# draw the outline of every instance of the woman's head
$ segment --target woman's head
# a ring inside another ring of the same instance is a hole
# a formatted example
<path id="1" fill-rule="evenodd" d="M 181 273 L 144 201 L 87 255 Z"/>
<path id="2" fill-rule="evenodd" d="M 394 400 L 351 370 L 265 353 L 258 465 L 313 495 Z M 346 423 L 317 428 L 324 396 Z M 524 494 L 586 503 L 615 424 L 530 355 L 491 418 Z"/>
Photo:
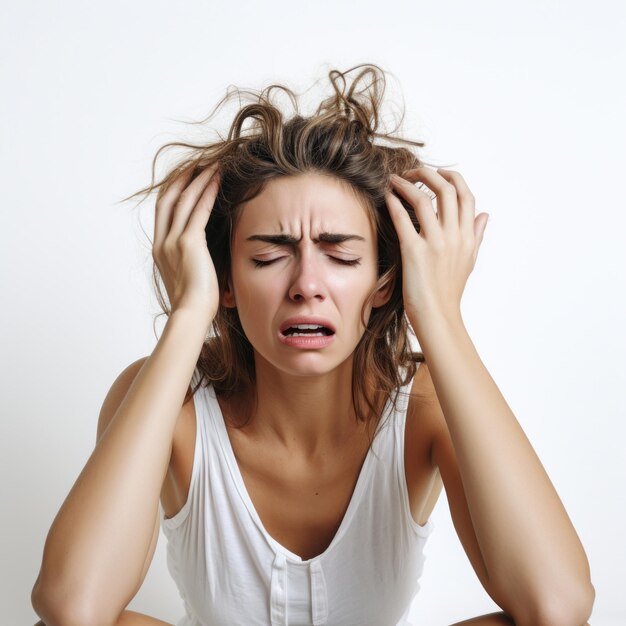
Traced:
<path id="1" fill-rule="evenodd" d="M 261 360 L 286 373 L 297 376 L 323 375 L 350 359 L 366 328 L 372 307 L 380 307 L 389 299 L 391 283 L 379 286 L 376 226 L 370 209 L 347 182 L 325 174 L 310 172 L 297 175 L 276 177 L 267 183 L 262 193 L 242 206 L 230 243 L 231 258 L 229 274 L 222 296 L 222 306 L 234 309 L 245 335 L 254 348 L 257 369 Z M 324 325 L 323 338 L 299 337 L 293 334 L 293 324 L 314 324 Z"/>
<path id="2" fill-rule="evenodd" d="M 367 285 L 366 296 L 359 313 L 364 328 L 353 354 L 353 396 L 358 416 L 367 420 L 364 402 L 373 418 L 380 407 L 374 403 L 414 375 L 416 361 L 424 358 L 411 352 L 402 299 L 402 271 L 398 239 L 383 197 L 391 176 L 424 164 L 409 148 L 384 145 L 379 140 L 420 147 L 425 144 L 378 132 L 385 81 L 384 72 L 375 65 L 357 66 L 343 73 L 333 70 L 328 74 L 334 91 L 310 116 L 299 115 L 297 97 L 289 88 L 273 84 L 254 96 L 254 101 L 237 111 L 226 139 L 201 146 L 170 142 L 156 153 L 168 146 L 185 146 L 193 152 L 161 181 L 129 197 L 159 189 L 161 194 L 182 170 L 193 167 L 196 174 L 218 161 L 221 174 L 220 187 L 206 230 L 207 243 L 219 279 L 221 304 L 197 365 L 218 392 L 228 396 L 255 386 L 254 351 L 231 296 L 237 295 L 237 284 L 231 285 L 231 270 L 241 277 L 244 269 L 236 264 L 255 253 L 251 246 L 245 254 L 237 237 L 242 219 L 247 233 L 256 218 L 276 233 L 282 228 L 278 216 L 287 221 L 284 230 L 292 235 L 310 237 L 306 241 L 306 260 L 311 262 L 304 272 L 316 267 L 310 239 L 323 224 L 306 220 L 306 211 L 298 206 L 300 221 L 294 218 L 291 227 L 300 232 L 289 232 L 288 212 L 293 205 L 272 203 L 272 198 L 299 199 L 324 183 L 324 193 L 342 201 L 336 208 L 325 205 L 326 214 L 340 225 L 343 218 L 366 230 L 365 222 L 351 219 L 358 214 L 350 209 L 361 208 L 376 243 L 375 275 Z M 255 276 L 280 276 L 286 299 L 291 288 L 293 311 L 302 306 L 303 286 L 288 285 L 288 279 L 279 272 L 277 268 L 249 266 L 245 284 L 254 284 Z M 274 90 L 283 90 L 294 104 L 295 114 L 287 118 L 271 97 Z M 364 267 L 333 269 L 319 261 L 325 277 L 340 282 L 353 268 L 362 277 Z M 159 300 L 166 315 L 170 312 L 159 288 L 156 265 L 153 272 Z M 253 313 L 246 311 L 244 324 L 251 329 Z M 346 79 L 356 69 L 361 70 L 349 86 Z M 233 242 L 238 253 L 233 267 Z M 344 257 L 357 257 L 356 248 Z M 252 219 L 245 208 L 254 208 Z"/>

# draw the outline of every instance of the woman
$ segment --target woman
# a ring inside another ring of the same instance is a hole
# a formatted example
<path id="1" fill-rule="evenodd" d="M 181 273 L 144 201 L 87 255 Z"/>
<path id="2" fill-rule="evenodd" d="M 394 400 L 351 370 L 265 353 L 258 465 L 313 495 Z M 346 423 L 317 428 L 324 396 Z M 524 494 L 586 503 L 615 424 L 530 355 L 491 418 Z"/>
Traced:
<path id="1" fill-rule="evenodd" d="M 345 78 L 352 70 L 329 73 L 335 91 L 310 118 L 297 115 L 286 121 L 269 97 L 273 85 L 237 114 L 227 140 L 194 149 L 191 157 L 143 194 L 157 189 L 153 256 L 170 302 L 159 299 L 169 319 L 153 353 L 126 368 L 112 386 L 101 410 L 96 447 L 50 528 L 32 601 L 37 614 L 50 624 L 164 625 L 162 621 L 124 609 L 142 585 L 162 526 L 168 540 L 168 566 L 184 599 L 186 614 L 178 625 L 239 624 L 404 625 L 423 569 L 423 546 L 433 527 L 429 517 L 444 486 L 459 538 L 485 590 L 504 611 L 472 619 L 462 624 L 581 625 L 589 618 L 595 594 L 585 553 L 558 496 L 527 438 L 478 356 L 461 318 L 460 299 L 482 242 L 488 215 L 475 212 L 474 198 L 460 173 L 427 167 L 408 148 L 377 144 L 379 138 L 420 147 L 424 145 L 377 132 L 384 81 L 380 67 L 365 66 L 348 89 Z M 423 354 L 410 352 L 410 331 L 417 335 Z M 356 89 L 366 76 L 374 79 L 363 90 Z M 241 131 L 247 118 L 254 120 L 249 133 Z"/>

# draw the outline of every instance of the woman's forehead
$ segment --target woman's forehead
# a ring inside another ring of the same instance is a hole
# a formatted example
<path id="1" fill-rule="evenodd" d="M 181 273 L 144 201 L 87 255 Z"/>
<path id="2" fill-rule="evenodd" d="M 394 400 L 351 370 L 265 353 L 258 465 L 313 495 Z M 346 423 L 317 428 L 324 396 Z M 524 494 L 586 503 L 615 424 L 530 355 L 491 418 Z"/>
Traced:
<path id="1" fill-rule="evenodd" d="M 348 183 L 329 176 L 315 173 L 308 173 L 303 175 L 276 178 L 269 181 L 263 191 L 250 201 L 242 204 L 237 229 L 244 239 L 259 233 L 283 233 L 299 238 L 305 233 L 311 237 L 316 237 L 321 233 L 343 233 L 360 236 L 369 240 L 373 234 L 373 227 L 369 214 L 362 200 Z"/>

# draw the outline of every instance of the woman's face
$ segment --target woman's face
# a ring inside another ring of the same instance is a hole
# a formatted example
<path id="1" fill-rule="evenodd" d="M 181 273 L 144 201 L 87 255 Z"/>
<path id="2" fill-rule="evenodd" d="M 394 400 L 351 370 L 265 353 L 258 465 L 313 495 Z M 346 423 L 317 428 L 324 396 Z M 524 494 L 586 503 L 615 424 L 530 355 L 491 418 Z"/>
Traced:
<path id="1" fill-rule="evenodd" d="M 347 183 L 315 172 L 272 179 L 261 194 L 242 206 L 242 212 L 234 233 L 231 249 L 232 262 L 231 267 L 232 287 L 222 295 L 222 305 L 236 306 L 244 332 L 254 348 L 257 365 L 260 357 L 282 371 L 293 375 L 308 376 L 327 373 L 351 356 L 365 329 L 360 319 L 361 307 L 377 282 L 377 255 L 376 234 L 365 208 Z M 369 319 L 371 308 L 383 305 L 387 298 L 378 292 L 373 302 L 365 311 L 365 320 Z M 299 323 L 324 325 L 326 329 L 293 329 Z M 321 337 L 308 334 L 306 330 L 324 333 Z M 300 337 L 293 332 L 307 333 Z M 300 320 L 292 318 L 320 318 Z"/>

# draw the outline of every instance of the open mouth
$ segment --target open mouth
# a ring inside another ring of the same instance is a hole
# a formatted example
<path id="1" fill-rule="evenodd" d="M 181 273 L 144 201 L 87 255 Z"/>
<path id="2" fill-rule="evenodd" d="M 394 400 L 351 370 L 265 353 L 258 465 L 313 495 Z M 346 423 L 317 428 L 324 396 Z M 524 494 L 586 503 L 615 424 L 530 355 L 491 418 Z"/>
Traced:
<path id="1" fill-rule="evenodd" d="M 324 326 L 313 324 L 299 324 L 287 328 L 281 333 L 285 336 L 326 336 L 333 335 L 334 331 Z"/>

